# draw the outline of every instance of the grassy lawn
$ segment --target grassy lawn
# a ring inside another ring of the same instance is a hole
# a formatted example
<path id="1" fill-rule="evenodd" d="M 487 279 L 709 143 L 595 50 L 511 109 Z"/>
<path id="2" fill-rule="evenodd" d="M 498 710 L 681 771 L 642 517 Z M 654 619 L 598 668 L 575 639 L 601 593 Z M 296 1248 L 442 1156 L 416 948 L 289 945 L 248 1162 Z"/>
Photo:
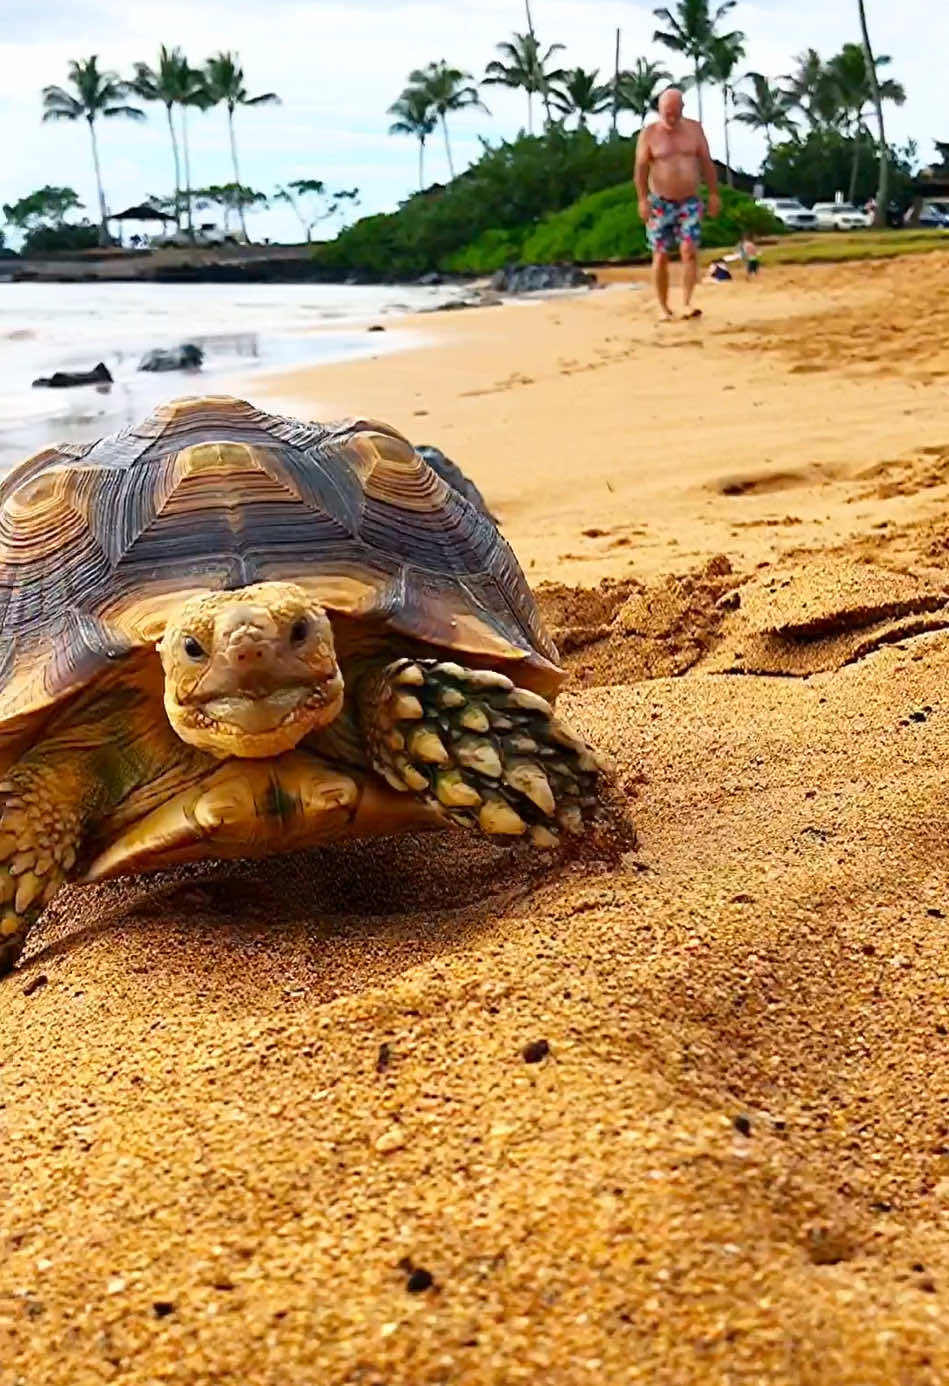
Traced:
<path id="1" fill-rule="evenodd" d="M 879 231 L 825 232 L 812 234 L 792 233 L 778 241 L 762 244 L 764 264 L 800 264 L 886 258 L 941 249 L 949 251 L 949 233 L 936 230 L 888 230 Z"/>

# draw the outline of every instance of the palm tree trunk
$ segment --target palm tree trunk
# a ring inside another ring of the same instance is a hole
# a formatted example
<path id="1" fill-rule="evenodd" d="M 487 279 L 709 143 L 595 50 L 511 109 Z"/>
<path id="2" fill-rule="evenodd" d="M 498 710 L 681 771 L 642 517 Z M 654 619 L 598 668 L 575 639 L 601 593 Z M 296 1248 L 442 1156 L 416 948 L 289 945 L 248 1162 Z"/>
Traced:
<path id="1" fill-rule="evenodd" d="M 187 107 L 182 105 L 181 116 L 183 155 L 185 182 L 184 194 L 185 212 L 188 233 L 192 235 L 193 229 L 189 149 L 187 129 Z"/>
<path id="2" fill-rule="evenodd" d="M 858 0 L 859 17 L 866 69 L 877 120 L 879 165 L 878 182 L 874 223 L 876 227 L 885 227 L 888 201 L 888 186 L 889 174 L 888 151 L 885 134 L 882 104 L 874 59 L 869 37 L 864 0 Z"/>
<path id="3" fill-rule="evenodd" d="M 419 190 L 421 191 L 424 186 L 424 150 L 425 140 L 424 136 L 419 136 L 419 143 L 418 167 L 419 171 Z"/>
<path id="4" fill-rule="evenodd" d="M 729 116 L 728 111 L 729 89 L 725 83 L 723 89 L 724 131 L 724 138 L 726 173 L 726 180 L 729 187 L 733 186 L 733 178 L 730 160 L 729 129 Z"/>
<path id="5" fill-rule="evenodd" d="M 441 120 L 448 164 L 449 168 L 450 178 L 454 179 L 454 171 L 448 130 L 446 117 L 443 111 L 441 115 Z"/>
<path id="6" fill-rule="evenodd" d="M 614 72 L 612 94 L 611 119 L 611 126 L 610 137 L 615 140 L 617 136 L 619 100 L 619 86 L 621 30 L 617 27 L 616 32 L 614 62 Z"/>
<path id="7" fill-rule="evenodd" d="M 100 245 L 104 246 L 108 244 L 109 239 L 107 219 L 107 210 L 103 186 L 93 118 L 87 118 L 91 139 L 95 173 L 100 211 Z"/>
<path id="8" fill-rule="evenodd" d="M 176 135 L 174 127 L 172 112 L 172 103 L 167 103 L 166 111 L 173 152 L 175 180 L 175 192 L 174 197 L 176 230 L 181 231 L 180 185 L 180 162 Z"/>
<path id="9" fill-rule="evenodd" d="M 855 129 L 853 139 L 853 152 L 848 192 L 848 202 L 853 203 L 856 196 L 857 181 L 859 174 L 860 140 L 861 131 L 858 123 Z"/>
<path id="10" fill-rule="evenodd" d="M 533 94 L 529 87 L 527 90 L 528 120 L 528 134 L 533 135 L 532 106 L 532 96 Z"/>
<path id="11" fill-rule="evenodd" d="M 699 78 L 699 74 L 700 68 L 698 59 L 695 59 L 694 64 L 695 88 L 696 88 L 698 108 L 698 120 L 701 125 L 703 117 L 702 96 L 702 87 Z"/>
<path id="12" fill-rule="evenodd" d="M 246 243 L 248 239 L 241 188 L 241 183 L 236 144 L 234 124 L 234 112 L 233 107 L 228 105 L 228 123 L 230 144 L 235 182 L 237 187 L 237 206 L 242 235 Z"/>

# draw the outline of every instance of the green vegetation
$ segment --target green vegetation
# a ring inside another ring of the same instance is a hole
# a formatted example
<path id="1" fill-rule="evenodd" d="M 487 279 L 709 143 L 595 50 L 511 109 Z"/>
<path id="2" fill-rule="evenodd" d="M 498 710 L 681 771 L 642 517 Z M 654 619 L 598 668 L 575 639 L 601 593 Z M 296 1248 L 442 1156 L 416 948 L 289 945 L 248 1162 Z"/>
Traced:
<path id="1" fill-rule="evenodd" d="M 629 181 L 583 197 L 567 209 L 548 217 L 521 237 L 515 232 L 486 231 L 473 243 L 446 258 L 444 268 L 458 272 L 487 273 L 515 260 L 534 263 L 644 258 L 648 256 L 646 236 Z M 756 236 L 778 234 L 780 229 L 769 212 L 747 196 L 724 187 L 721 214 L 703 222 L 703 244 L 709 247 L 735 246 L 744 230 Z"/>
<path id="2" fill-rule="evenodd" d="M 630 179 L 636 141 L 620 139 L 598 142 L 586 128 L 568 131 L 556 125 L 541 136 L 521 135 L 517 140 L 486 148 L 480 160 L 445 189 L 412 196 L 397 212 L 364 218 L 314 250 L 321 264 L 330 269 L 381 278 L 412 278 L 434 269 L 471 273 L 486 273 L 514 260 L 551 260 L 628 258 L 646 254 L 645 233 L 637 212 Z M 747 196 L 725 188 L 721 217 L 706 222 L 706 243 L 713 245 L 735 244 L 743 227 L 760 235 L 777 229 L 770 215 Z"/>
<path id="3" fill-rule="evenodd" d="M 827 263 L 888 258 L 939 250 L 949 251 L 949 234 L 936 230 L 906 230 L 875 230 L 850 233 L 796 234 L 784 237 L 778 244 L 767 246 L 762 260 L 765 265 Z"/>
<path id="4" fill-rule="evenodd" d="M 764 175 L 769 187 L 798 196 L 806 204 L 828 199 L 828 191 L 850 185 L 852 192 L 851 201 L 864 202 L 877 191 L 878 175 L 873 153 L 865 143 L 832 128 L 817 126 L 801 138 L 792 139 L 772 147 L 766 159 Z M 909 200 L 913 179 L 912 168 L 916 153 L 915 145 L 900 149 L 890 148 L 888 168 L 889 195 L 901 205 Z"/>
<path id="5" fill-rule="evenodd" d="M 35 254 L 92 248 L 97 244 L 99 234 L 97 229 L 86 220 L 71 222 L 67 220 L 68 214 L 81 210 L 83 206 L 74 188 L 46 185 L 14 203 L 2 206 L 6 222 L 24 234 L 23 247 L 24 253 Z"/>
<path id="6" fill-rule="evenodd" d="M 550 212 L 564 209 L 586 194 L 630 180 L 635 145 L 632 140 L 598 141 L 587 129 L 568 131 L 556 124 L 540 136 L 523 136 L 495 147 L 485 146 L 480 160 L 447 186 L 411 196 L 397 212 L 367 217 L 344 229 L 335 241 L 318 246 L 314 252 L 326 268 L 378 278 L 411 278 L 445 265 L 447 258 L 487 231 L 516 232 L 519 239 Z"/>
<path id="7" fill-rule="evenodd" d="M 348 203 L 354 204 L 358 202 L 359 188 L 345 189 L 331 192 L 321 179 L 297 179 L 276 190 L 273 200 L 284 202 L 290 206 L 301 223 L 307 243 L 311 241 L 313 231 L 319 223 L 336 215 L 342 206 Z"/>
<path id="8" fill-rule="evenodd" d="M 548 126 L 552 121 L 551 102 L 551 89 L 568 75 L 565 70 L 551 66 L 555 54 L 564 50 L 564 45 L 555 43 L 542 52 L 532 27 L 528 34 L 514 33 L 511 40 L 496 45 L 500 57 L 488 63 L 483 80 L 484 85 L 502 85 L 512 89 L 522 89 L 527 96 L 528 134 L 533 133 L 533 96 L 541 95 L 545 108 Z"/>

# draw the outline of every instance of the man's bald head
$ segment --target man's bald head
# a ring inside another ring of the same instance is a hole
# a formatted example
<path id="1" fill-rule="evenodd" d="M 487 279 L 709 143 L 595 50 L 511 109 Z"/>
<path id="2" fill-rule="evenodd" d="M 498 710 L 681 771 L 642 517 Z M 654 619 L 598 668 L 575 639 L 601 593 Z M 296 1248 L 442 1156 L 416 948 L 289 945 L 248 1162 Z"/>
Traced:
<path id="1" fill-rule="evenodd" d="M 683 111 L 683 96 L 681 90 L 675 87 L 670 87 L 663 91 L 658 100 L 658 109 L 661 121 L 668 127 L 673 127 L 681 120 Z"/>

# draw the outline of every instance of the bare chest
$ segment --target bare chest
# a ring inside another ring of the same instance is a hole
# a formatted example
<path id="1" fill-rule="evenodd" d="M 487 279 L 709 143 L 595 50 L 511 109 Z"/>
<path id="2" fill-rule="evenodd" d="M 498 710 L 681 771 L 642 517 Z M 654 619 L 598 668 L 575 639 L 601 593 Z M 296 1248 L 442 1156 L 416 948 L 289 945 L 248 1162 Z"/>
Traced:
<path id="1" fill-rule="evenodd" d="M 669 159 L 697 158 L 699 154 L 699 144 L 697 134 L 689 129 L 672 132 L 660 126 L 651 128 L 649 139 L 649 150 L 652 161 L 661 161 Z"/>

